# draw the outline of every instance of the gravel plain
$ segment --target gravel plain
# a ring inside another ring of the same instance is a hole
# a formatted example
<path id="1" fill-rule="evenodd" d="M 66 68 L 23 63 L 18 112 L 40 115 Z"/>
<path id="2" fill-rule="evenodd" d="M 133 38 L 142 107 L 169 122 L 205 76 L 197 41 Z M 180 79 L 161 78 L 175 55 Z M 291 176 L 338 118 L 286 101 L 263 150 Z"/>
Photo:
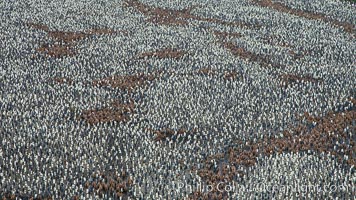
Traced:
<path id="1" fill-rule="evenodd" d="M 319 199 L 356 199 L 356 33 L 355 29 L 356 13 L 355 5 L 349 2 L 334 0 L 297 1 L 243 0 L 205 0 L 116 0 L 112 1 L 94 0 L 57 1 L 41 0 L 18 1 L 6 0 L 0 2 L 0 195 L 1 199 Z"/>

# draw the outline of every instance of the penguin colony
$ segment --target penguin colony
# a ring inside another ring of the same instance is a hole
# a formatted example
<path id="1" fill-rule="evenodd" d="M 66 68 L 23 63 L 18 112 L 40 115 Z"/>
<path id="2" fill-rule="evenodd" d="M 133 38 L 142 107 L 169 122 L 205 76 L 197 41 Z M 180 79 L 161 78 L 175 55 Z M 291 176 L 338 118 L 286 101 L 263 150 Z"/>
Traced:
<path id="1" fill-rule="evenodd" d="M 232 1 L 176 0 L 172 1 L 134 0 L 96 1 L 90 0 L 63 1 L 32 0 L 28 1 L 0 1 L 0 198 L 5 199 L 268 199 L 315 198 L 350 199 L 356 196 L 356 74 L 355 5 L 339 0 L 294 1 L 248 0 Z"/>

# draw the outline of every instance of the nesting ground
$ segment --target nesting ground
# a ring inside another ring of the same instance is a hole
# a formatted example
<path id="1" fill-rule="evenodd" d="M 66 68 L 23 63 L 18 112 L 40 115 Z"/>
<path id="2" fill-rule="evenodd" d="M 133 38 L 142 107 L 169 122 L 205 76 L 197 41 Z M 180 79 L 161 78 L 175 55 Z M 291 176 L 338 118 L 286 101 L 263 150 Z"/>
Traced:
<path id="1" fill-rule="evenodd" d="M 356 197 L 356 59 L 356 5 L 348 1 L 330 0 L 303 1 L 299 0 L 272 1 L 268 0 L 175 0 L 171 1 L 155 0 L 71 0 L 59 2 L 46 0 L 12 1 L 0 1 L 0 198 L 5 199 L 284 199 L 300 198 L 305 199 L 351 199 Z"/>

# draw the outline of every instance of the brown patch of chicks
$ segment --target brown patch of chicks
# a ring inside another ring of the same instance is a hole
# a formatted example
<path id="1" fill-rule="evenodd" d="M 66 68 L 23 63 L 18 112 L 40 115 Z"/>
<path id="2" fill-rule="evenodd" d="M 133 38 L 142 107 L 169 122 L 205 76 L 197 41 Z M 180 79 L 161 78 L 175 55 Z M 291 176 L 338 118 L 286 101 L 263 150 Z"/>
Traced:
<path id="1" fill-rule="evenodd" d="M 328 22 L 336 26 L 342 27 L 343 28 L 345 32 L 352 33 L 355 37 L 355 25 L 347 22 L 343 22 L 333 19 L 330 18 L 324 14 L 320 13 L 316 13 L 308 11 L 301 10 L 293 8 L 291 8 L 279 2 L 273 2 L 270 0 L 253 0 L 254 3 L 260 6 L 274 9 L 280 12 L 286 13 L 309 19 L 318 20 L 322 20 L 326 22 Z"/>
<path id="2" fill-rule="evenodd" d="M 92 179 L 93 177 L 93 181 L 87 181 L 84 186 L 85 189 L 91 188 L 93 189 L 95 193 L 101 196 L 106 193 L 107 194 L 112 194 L 116 198 L 124 198 L 129 196 L 129 190 L 132 185 L 133 185 L 133 181 L 124 170 L 122 173 L 118 175 L 114 173 L 106 173 L 100 172 L 102 173 L 93 174 Z"/>
<path id="3" fill-rule="evenodd" d="M 285 74 L 281 75 L 281 86 L 287 87 L 292 84 L 297 83 L 303 82 L 318 83 L 322 82 L 322 79 L 318 78 L 315 78 L 309 75 L 305 76 L 300 76 L 292 74 Z"/>
<path id="4" fill-rule="evenodd" d="M 137 10 L 141 13 L 148 17 L 147 21 L 150 22 L 163 25 L 188 25 L 190 20 L 194 20 L 214 23 L 224 25 L 243 27 L 247 27 L 251 26 L 258 27 L 257 25 L 253 25 L 242 22 L 233 21 L 231 22 L 216 18 L 210 18 L 202 17 L 191 14 L 192 10 L 199 6 L 192 6 L 188 8 L 179 10 L 149 6 L 137 0 L 125 0 L 123 6 L 133 8 Z"/>
<path id="5" fill-rule="evenodd" d="M 52 39 L 52 41 L 46 42 L 35 50 L 40 53 L 49 57 L 59 58 L 64 57 L 71 57 L 76 55 L 75 47 L 77 44 L 77 42 L 86 38 L 93 35 L 100 35 L 105 34 L 109 35 L 121 32 L 127 34 L 127 32 L 123 31 L 117 31 L 110 29 L 104 28 L 100 28 L 90 29 L 86 31 L 61 31 L 57 30 L 51 31 L 49 27 L 39 23 L 29 22 L 25 24 L 32 28 L 37 30 L 41 30 L 46 32 L 48 38 Z"/>
<path id="6" fill-rule="evenodd" d="M 198 171 L 198 175 L 204 179 L 207 184 L 215 186 L 219 183 L 225 182 L 227 183 L 236 180 L 233 178 L 244 176 L 243 172 L 236 170 L 236 166 L 243 166 L 247 168 L 256 164 L 258 155 L 267 156 L 284 152 L 302 152 L 313 151 L 333 155 L 338 161 L 351 166 L 356 166 L 356 142 L 353 137 L 344 130 L 348 127 L 352 131 L 356 131 L 356 127 L 352 124 L 356 121 L 356 110 L 355 106 L 356 100 L 352 98 L 348 101 L 354 105 L 352 109 L 336 112 L 330 112 L 325 115 L 320 117 L 312 116 L 306 111 L 302 117 L 308 124 L 302 124 L 283 131 L 283 137 L 264 138 L 262 141 L 241 143 L 236 147 L 230 147 L 226 153 L 222 155 L 220 154 L 209 156 L 204 163 L 204 167 Z M 214 199 L 216 195 L 224 198 L 228 196 L 225 191 L 212 191 L 208 193 L 196 192 L 189 195 L 189 199 Z M 345 159 L 344 155 L 348 156 L 348 159 Z M 336 141 L 340 142 L 337 145 Z M 214 161 L 216 164 L 214 168 Z"/>
<path id="7" fill-rule="evenodd" d="M 150 74 L 146 75 L 142 73 L 138 73 L 140 74 L 129 75 L 125 75 L 111 76 L 103 79 L 95 80 L 92 83 L 93 86 L 109 86 L 113 88 L 117 88 L 125 90 L 131 91 L 137 88 L 138 87 L 144 86 L 147 82 L 153 81 L 156 77 L 156 75 L 154 74 Z"/>
<path id="8" fill-rule="evenodd" d="M 127 122 L 130 118 L 130 114 L 134 113 L 135 105 L 133 100 L 129 100 L 131 101 L 128 103 L 122 103 L 118 101 L 111 102 L 111 106 L 99 109 L 94 109 L 86 110 L 81 114 L 80 119 L 82 119 L 92 125 L 95 124 L 100 123 L 104 123 L 113 121 L 122 122 Z"/>
<path id="9" fill-rule="evenodd" d="M 172 48 L 166 48 L 151 52 L 145 52 L 138 55 L 138 58 L 141 59 L 149 57 L 155 57 L 160 59 L 169 58 L 178 59 L 183 57 L 187 52 L 181 50 L 177 50 Z"/>

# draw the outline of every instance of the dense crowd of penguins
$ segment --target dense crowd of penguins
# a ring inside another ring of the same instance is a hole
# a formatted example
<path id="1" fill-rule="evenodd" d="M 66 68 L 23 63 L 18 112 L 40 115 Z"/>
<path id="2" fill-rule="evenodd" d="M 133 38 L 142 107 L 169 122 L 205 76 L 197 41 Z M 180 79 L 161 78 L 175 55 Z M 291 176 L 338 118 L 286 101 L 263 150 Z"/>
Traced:
<path id="1" fill-rule="evenodd" d="M 266 6 L 274 2 L 266 0 L 266 4 L 248 0 L 234 1 L 177 0 L 173 1 L 132 0 L 98 1 L 87 0 L 65 1 L 32 0 L 28 1 L 0 1 L 0 199 L 175 199 L 194 198 L 193 192 L 210 193 L 205 181 L 199 174 L 209 156 L 226 153 L 228 148 L 238 143 L 256 142 L 262 139 L 283 137 L 282 132 L 298 125 L 300 117 L 306 112 L 314 116 L 323 116 L 330 112 L 356 109 L 352 103 L 345 109 L 344 102 L 356 99 L 356 47 L 355 32 L 348 32 L 336 22 L 305 17 L 302 12 L 320 13 L 331 19 L 355 25 L 356 8 L 350 3 L 338 0 L 296 1 L 279 1 L 300 14 L 296 14 Z M 228 191 L 228 196 L 217 196 L 202 195 L 202 199 L 223 198 L 239 199 L 328 198 L 354 198 L 356 194 L 356 179 L 355 166 L 345 164 L 348 158 L 345 154 L 343 163 L 329 153 L 322 154 L 312 151 L 286 152 L 266 156 L 260 155 L 253 166 L 233 166 L 244 175 L 231 182 L 235 189 Z M 344 132 L 352 138 L 343 145 L 355 144 L 356 122 L 354 117 Z M 325 190 L 282 191 L 281 186 L 297 187 L 311 185 Z M 168 18 L 174 11 L 181 15 L 181 19 Z M 212 167 L 219 168 L 212 159 Z M 264 55 L 264 60 L 255 58 Z M 272 191 L 271 186 L 280 187 Z"/>

